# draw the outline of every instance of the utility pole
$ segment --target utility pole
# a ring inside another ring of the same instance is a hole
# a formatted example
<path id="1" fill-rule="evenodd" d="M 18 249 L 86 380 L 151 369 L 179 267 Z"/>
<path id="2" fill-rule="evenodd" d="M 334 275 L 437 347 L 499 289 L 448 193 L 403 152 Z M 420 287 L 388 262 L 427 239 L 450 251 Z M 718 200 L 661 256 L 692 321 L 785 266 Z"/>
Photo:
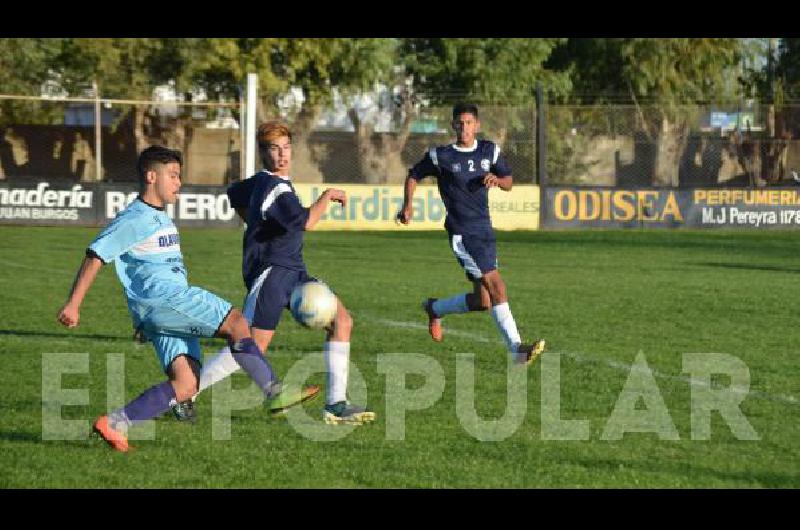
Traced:
<path id="1" fill-rule="evenodd" d="M 94 122 L 95 128 L 95 181 L 102 181 L 103 177 L 102 172 L 102 112 L 99 91 L 97 81 L 93 80 L 93 87 L 95 102 Z"/>
<path id="2" fill-rule="evenodd" d="M 545 225 L 547 211 L 547 191 L 548 181 L 546 171 L 546 160 L 547 156 L 546 145 L 546 106 L 542 84 L 537 82 L 536 91 L 536 111 L 537 115 L 536 130 L 536 144 L 537 178 L 540 194 L 540 227 Z"/>
<path id="3" fill-rule="evenodd" d="M 775 111 L 774 104 L 775 100 L 774 71 L 775 67 L 774 60 L 774 38 L 768 38 L 768 45 L 767 70 L 768 93 L 767 96 L 768 101 L 767 118 L 767 137 L 771 139 L 775 137 Z"/>

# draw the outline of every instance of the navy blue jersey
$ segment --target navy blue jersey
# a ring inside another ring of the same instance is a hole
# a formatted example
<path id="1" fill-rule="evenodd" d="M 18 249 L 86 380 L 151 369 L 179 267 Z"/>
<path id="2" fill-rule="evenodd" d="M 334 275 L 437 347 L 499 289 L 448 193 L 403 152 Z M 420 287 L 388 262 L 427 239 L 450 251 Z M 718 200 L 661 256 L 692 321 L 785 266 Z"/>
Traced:
<path id="1" fill-rule="evenodd" d="M 235 184 L 229 188 L 228 193 L 232 206 L 242 206 L 249 187 L 251 190 L 248 205 L 247 229 L 245 233 L 242 269 L 244 282 L 248 290 L 260 274 L 268 267 L 276 265 L 293 270 L 306 271 L 302 255 L 303 235 L 310 210 L 303 207 L 290 180 L 282 178 L 267 171 L 263 171 L 246 180 Z"/>
<path id="2" fill-rule="evenodd" d="M 491 223 L 488 204 L 488 190 L 483 183 L 483 179 L 489 171 L 499 177 L 512 175 L 510 168 L 497 145 L 488 140 L 477 140 L 472 148 L 460 148 L 454 144 L 430 148 L 422 160 L 410 169 L 409 176 L 417 180 L 430 176 L 436 177 L 440 194 L 447 211 L 446 228 L 450 233 L 463 234 L 484 234 L 491 231 Z"/>
<path id="3" fill-rule="evenodd" d="M 249 178 L 231 184 L 226 191 L 232 208 L 236 209 L 241 208 L 248 208 L 254 187 L 255 183 L 257 179 Z"/>

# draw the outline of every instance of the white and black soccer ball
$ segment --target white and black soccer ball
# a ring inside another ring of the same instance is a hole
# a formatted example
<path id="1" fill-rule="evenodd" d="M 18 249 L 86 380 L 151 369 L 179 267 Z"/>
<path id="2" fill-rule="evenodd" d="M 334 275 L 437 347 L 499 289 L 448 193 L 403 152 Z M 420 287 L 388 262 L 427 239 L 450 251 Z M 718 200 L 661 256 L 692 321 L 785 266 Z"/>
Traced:
<path id="1" fill-rule="evenodd" d="M 291 294 L 289 307 L 292 315 L 298 323 L 310 328 L 323 328 L 332 323 L 337 311 L 337 298 L 327 285 L 317 280 L 300 284 L 295 287 Z"/>

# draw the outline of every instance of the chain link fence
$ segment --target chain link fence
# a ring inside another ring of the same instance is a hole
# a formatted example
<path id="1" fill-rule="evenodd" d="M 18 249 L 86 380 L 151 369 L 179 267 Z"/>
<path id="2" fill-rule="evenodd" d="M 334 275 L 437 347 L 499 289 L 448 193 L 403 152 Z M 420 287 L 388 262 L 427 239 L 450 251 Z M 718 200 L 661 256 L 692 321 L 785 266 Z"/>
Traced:
<path id="1" fill-rule="evenodd" d="M 794 184 L 800 165 L 800 122 L 800 102 L 786 102 L 779 105 L 737 103 L 728 105 L 682 105 L 669 108 L 655 105 L 546 105 L 545 158 L 547 185 L 639 187 L 743 187 Z M 0 179 L 42 179 L 71 182 L 134 182 L 137 153 L 155 143 L 183 151 L 185 184 L 224 185 L 245 176 L 240 103 L 152 102 L 0 96 Z M 257 121 L 279 118 L 288 122 L 294 133 L 293 178 L 299 182 L 398 184 L 430 146 L 452 143 L 451 104 L 429 105 L 424 98 L 364 97 L 314 108 L 307 105 L 268 105 L 266 98 L 258 104 Z M 480 105 L 481 137 L 496 141 L 502 148 L 518 182 L 537 182 L 537 108 L 532 105 Z M 99 128 L 94 125 L 97 113 L 101 116 Z"/>
<path id="2" fill-rule="evenodd" d="M 453 143 L 454 133 L 451 126 L 452 116 L 452 104 L 435 106 L 421 104 L 426 99 L 418 96 L 412 103 L 399 98 L 354 98 L 346 104 L 337 98 L 328 107 L 294 109 L 292 104 L 276 108 L 266 100 L 261 100 L 259 108 L 259 121 L 267 119 L 283 119 L 293 131 L 293 179 L 299 182 L 360 183 L 377 184 L 399 184 L 403 182 L 410 167 L 420 160 L 431 146 Z M 480 105 L 479 110 L 482 128 L 479 136 L 499 143 L 520 182 L 536 182 L 535 106 L 498 106 Z"/>
<path id="3" fill-rule="evenodd" d="M 671 107 L 660 105 L 609 105 L 587 106 L 548 105 L 547 110 L 547 175 L 549 184 L 557 185 L 636 187 L 750 187 L 794 183 L 793 175 L 800 166 L 800 147 L 794 139 L 800 136 L 800 105 L 791 103 L 775 106 L 751 103 L 722 105 L 683 105 Z"/>
<path id="4" fill-rule="evenodd" d="M 137 182 L 136 163 L 138 153 L 149 145 L 158 144 L 182 151 L 184 158 L 184 182 L 188 184 L 224 184 L 240 178 L 242 154 L 238 104 L 141 102 L 120 100 L 62 99 L 29 98 L 2 96 L 0 100 L 0 179 L 41 179 L 78 182 L 98 181 L 113 182 Z M 100 127 L 95 126 L 95 116 L 100 115 Z M 98 161 L 97 144 L 101 147 Z"/>
<path id="5" fill-rule="evenodd" d="M 94 152 L 97 147 L 93 127 L 83 125 L 70 114 L 71 110 L 65 102 L 34 98 L 0 100 L 0 178 L 44 178 L 52 180 L 78 180 L 95 178 Z"/>

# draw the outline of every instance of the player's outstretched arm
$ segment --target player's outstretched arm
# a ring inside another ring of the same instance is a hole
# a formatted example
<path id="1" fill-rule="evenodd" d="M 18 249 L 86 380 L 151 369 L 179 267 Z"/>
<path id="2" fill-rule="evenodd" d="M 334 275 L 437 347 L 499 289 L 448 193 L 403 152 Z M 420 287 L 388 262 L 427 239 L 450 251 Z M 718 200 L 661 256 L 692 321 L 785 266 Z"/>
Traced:
<path id="1" fill-rule="evenodd" d="M 510 175 L 502 177 L 498 177 L 492 173 L 487 173 L 483 180 L 484 184 L 487 188 L 498 187 L 504 191 L 511 191 L 513 184 L 513 177 Z"/>
<path id="2" fill-rule="evenodd" d="M 407 225 L 411 222 L 413 215 L 413 197 L 417 184 L 417 180 L 410 176 L 406 178 L 404 189 L 404 201 L 400 211 L 397 215 L 397 219 L 403 224 Z"/>
<path id="3" fill-rule="evenodd" d="M 94 281 L 98 272 L 102 267 L 103 263 L 98 257 L 91 255 L 87 255 L 84 259 L 78 272 L 67 301 L 58 313 L 57 318 L 60 323 L 69 328 L 77 326 L 80 318 L 80 307 L 86 294 Z"/>
<path id="4" fill-rule="evenodd" d="M 328 188 L 322 194 L 309 208 L 309 215 L 305 227 L 306 230 L 311 230 L 317 223 L 325 212 L 330 201 L 341 203 L 340 204 L 344 207 L 347 201 L 346 194 L 343 190 Z"/>

